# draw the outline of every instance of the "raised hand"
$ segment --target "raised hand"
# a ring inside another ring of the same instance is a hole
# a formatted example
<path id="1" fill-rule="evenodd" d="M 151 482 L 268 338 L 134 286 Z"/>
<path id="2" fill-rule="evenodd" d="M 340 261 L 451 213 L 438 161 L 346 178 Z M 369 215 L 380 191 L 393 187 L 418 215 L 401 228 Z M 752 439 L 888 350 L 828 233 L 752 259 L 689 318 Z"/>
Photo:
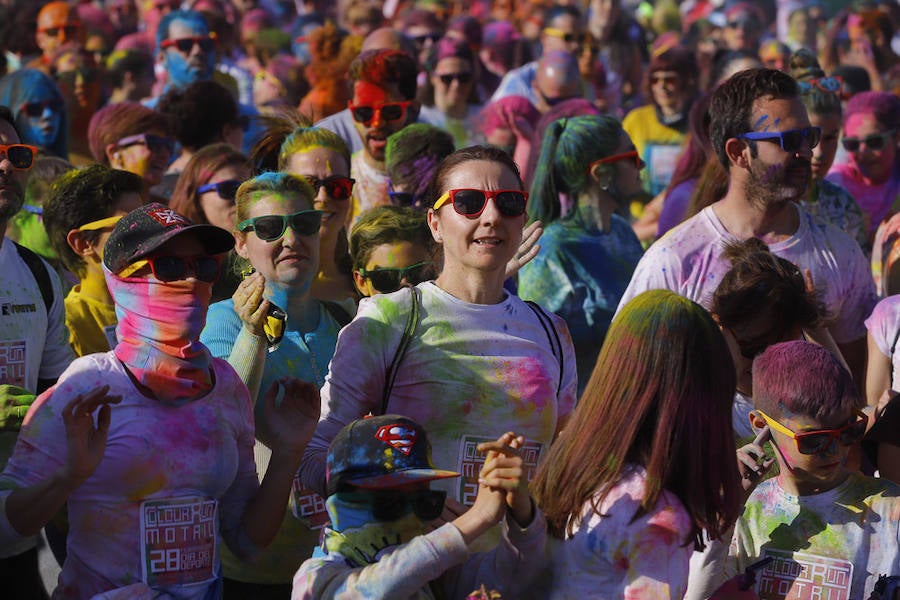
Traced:
<path id="1" fill-rule="evenodd" d="M 523 237 L 515 255 L 509 261 L 506 266 L 505 277 L 508 278 L 514 276 L 520 269 L 534 258 L 538 254 L 540 247 L 537 243 L 543 232 L 542 223 L 539 221 L 535 221 L 527 226 L 523 231 Z"/>
<path id="2" fill-rule="evenodd" d="M 766 458 L 762 445 L 771 439 L 771 434 L 768 426 L 764 426 L 752 442 L 743 446 L 737 450 L 738 469 L 741 474 L 741 482 L 743 490 L 743 500 L 745 501 L 774 463 L 775 458 Z"/>
<path id="3" fill-rule="evenodd" d="M 286 377 L 275 381 L 266 392 L 264 402 L 263 418 L 257 425 L 256 437 L 275 452 L 284 452 L 299 458 L 314 433 L 320 414 L 320 399 L 318 390 L 315 385 L 298 379 Z"/>
<path id="4" fill-rule="evenodd" d="M 265 286 L 265 278 L 258 272 L 252 274 L 240 283 L 233 296 L 235 311 L 247 328 L 257 336 L 264 336 L 264 326 L 270 303 L 263 298 Z"/>
<path id="5" fill-rule="evenodd" d="M 85 394 L 78 395 L 64 407 L 62 415 L 66 431 L 68 455 L 64 469 L 63 476 L 67 483 L 74 487 L 78 486 L 91 476 L 104 457 L 111 416 L 111 405 L 121 402 L 121 396 L 108 395 L 109 385 L 104 385 Z M 96 426 L 92 414 L 98 409 Z"/>

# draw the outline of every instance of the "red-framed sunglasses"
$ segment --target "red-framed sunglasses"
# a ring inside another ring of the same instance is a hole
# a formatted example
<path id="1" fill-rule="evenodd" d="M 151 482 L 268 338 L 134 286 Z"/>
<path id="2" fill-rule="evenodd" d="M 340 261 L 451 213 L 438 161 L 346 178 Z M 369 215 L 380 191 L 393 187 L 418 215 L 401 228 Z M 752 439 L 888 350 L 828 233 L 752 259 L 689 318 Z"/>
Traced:
<path id="1" fill-rule="evenodd" d="M 635 166 L 639 169 L 643 168 L 645 164 L 641 158 L 637 150 L 633 150 L 631 151 L 607 157 L 596 160 L 590 163 L 587 170 L 589 173 L 595 165 L 611 163 L 626 160 L 632 160 L 635 162 Z"/>
<path id="2" fill-rule="evenodd" d="M 373 105 L 354 105 L 348 101 L 348 106 L 355 121 L 367 126 L 372 123 L 377 112 L 380 121 L 396 122 L 405 118 L 409 107 L 413 101 L 403 101 L 397 102 Z"/>
<path id="3" fill-rule="evenodd" d="M 520 190 L 490 190 L 468 189 L 454 189 L 446 192 L 440 196 L 433 206 L 433 210 L 437 210 L 449 201 L 457 213 L 470 218 L 475 218 L 481 215 L 486 207 L 488 199 L 493 199 L 499 212 L 506 217 L 518 217 L 524 214 L 527 205 L 528 193 Z"/>

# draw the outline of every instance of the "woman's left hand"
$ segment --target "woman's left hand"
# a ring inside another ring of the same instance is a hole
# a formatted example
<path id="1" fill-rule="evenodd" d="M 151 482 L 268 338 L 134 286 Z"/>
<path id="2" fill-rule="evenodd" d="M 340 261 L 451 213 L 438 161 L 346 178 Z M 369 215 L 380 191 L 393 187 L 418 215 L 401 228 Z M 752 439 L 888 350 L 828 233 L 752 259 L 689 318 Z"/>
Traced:
<path id="1" fill-rule="evenodd" d="M 523 237 L 521 242 L 514 257 L 510 259 L 506 266 L 505 278 L 513 277 L 520 269 L 534 258 L 538 254 L 540 247 L 537 243 L 543 232 L 542 223 L 539 221 L 535 221 L 526 227 L 523 231 Z"/>
<path id="2" fill-rule="evenodd" d="M 317 386 L 295 378 L 285 377 L 276 380 L 265 393 L 263 417 L 257 425 L 256 437 L 275 452 L 284 452 L 300 458 L 314 432 L 320 416 L 320 398 Z"/>

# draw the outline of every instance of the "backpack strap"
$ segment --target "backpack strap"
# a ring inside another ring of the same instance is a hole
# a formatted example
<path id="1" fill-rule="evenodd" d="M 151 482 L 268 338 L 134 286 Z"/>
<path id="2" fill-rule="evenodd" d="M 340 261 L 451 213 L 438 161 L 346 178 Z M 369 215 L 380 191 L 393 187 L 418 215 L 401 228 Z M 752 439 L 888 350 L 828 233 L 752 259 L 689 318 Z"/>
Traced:
<path id="1" fill-rule="evenodd" d="M 560 393 L 564 369 L 564 356 L 560 338 L 556 329 L 551 319 L 537 303 L 529 300 L 524 301 L 537 317 L 549 340 L 552 352 L 558 363 L 560 370 L 557 391 L 557 395 Z"/>
<path id="2" fill-rule="evenodd" d="M 335 321 L 337 321 L 342 328 L 348 324 L 352 319 L 351 315 L 343 306 L 336 302 L 324 300 L 326 301 L 321 301 L 325 308 Z"/>
<path id="3" fill-rule="evenodd" d="M 39 288 L 44 304 L 47 313 L 49 314 L 54 301 L 54 295 L 51 278 L 47 267 L 40 257 L 35 253 L 29 249 L 17 243 L 13 242 L 21 259 L 25 262 L 32 274 Z"/>
<path id="4" fill-rule="evenodd" d="M 890 377 L 889 390 L 893 390 L 894 379 L 893 376 L 894 369 L 893 362 L 893 358 L 898 341 L 900 338 L 900 327 L 898 327 L 890 350 Z"/>
<path id="5" fill-rule="evenodd" d="M 413 286 L 408 286 L 411 296 L 411 307 L 403 334 L 390 366 L 385 377 L 385 383 L 379 415 L 385 414 L 399 366 L 405 354 L 413 336 L 417 328 L 419 315 L 419 305 L 418 290 Z"/>

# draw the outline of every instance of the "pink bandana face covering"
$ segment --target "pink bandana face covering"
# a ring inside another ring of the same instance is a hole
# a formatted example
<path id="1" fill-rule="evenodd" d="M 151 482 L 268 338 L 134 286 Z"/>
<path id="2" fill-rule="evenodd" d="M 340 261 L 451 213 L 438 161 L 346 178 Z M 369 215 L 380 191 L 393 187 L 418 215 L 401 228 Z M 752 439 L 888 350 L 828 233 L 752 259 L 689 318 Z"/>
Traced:
<path id="1" fill-rule="evenodd" d="M 209 350 L 198 340 L 203 329 L 213 285 L 196 280 L 182 280 L 171 282 L 162 282 L 152 277 L 119 277 L 104 268 L 107 284 L 114 300 L 118 322 L 117 333 L 119 341 L 114 351 L 116 356 L 128 369 L 136 380 L 146 387 L 162 402 L 176 406 L 182 405 L 207 393 L 212 387 Z"/>

